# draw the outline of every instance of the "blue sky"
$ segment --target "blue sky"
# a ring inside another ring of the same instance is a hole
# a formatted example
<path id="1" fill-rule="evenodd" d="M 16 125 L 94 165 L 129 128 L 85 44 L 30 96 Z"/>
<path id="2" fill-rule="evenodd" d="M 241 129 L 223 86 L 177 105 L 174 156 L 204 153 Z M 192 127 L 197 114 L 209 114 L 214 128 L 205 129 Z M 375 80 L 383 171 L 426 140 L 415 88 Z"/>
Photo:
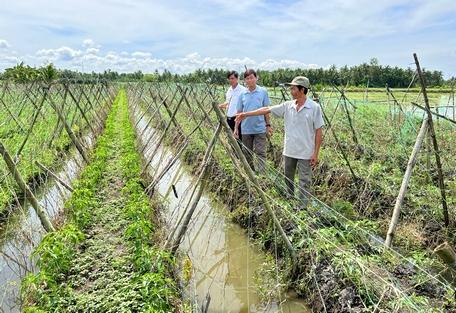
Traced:
<path id="1" fill-rule="evenodd" d="M 412 52 L 417 53 L 425 68 L 443 70 L 445 77 L 456 76 L 456 1 L 449 0 L 421 1 L 390 0 L 380 1 L 349 0 L 293 1 L 252 0 L 243 2 L 220 0 L 209 1 L 197 0 L 189 1 L 103 0 L 55 1 L 47 0 L 25 1 L 0 1 L 0 70 L 22 61 L 32 65 L 41 65 L 51 61 L 60 67 L 88 71 L 101 71 L 108 68 L 119 71 L 139 71 L 148 72 L 167 69 L 179 73 L 192 71 L 196 69 L 216 67 L 240 69 L 245 65 L 257 68 L 272 69 L 280 67 L 326 67 L 332 64 L 339 66 L 359 64 L 376 57 L 381 64 L 408 67 L 413 61 Z"/>

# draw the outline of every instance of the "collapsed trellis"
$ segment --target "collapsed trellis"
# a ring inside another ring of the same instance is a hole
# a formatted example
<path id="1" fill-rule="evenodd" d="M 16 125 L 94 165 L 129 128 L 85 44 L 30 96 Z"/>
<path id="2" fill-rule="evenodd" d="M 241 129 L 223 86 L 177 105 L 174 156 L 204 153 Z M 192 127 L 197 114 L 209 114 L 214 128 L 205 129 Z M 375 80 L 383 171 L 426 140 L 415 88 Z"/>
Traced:
<path id="1" fill-rule="evenodd" d="M 195 186 L 193 193 L 198 189 L 198 195 L 204 187 L 204 173 L 208 163 L 208 154 L 213 149 L 214 137 L 210 140 L 211 130 L 215 130 L 224 117 L 215 114 L 217 97 L 222 91 L 220 87 L 207 84 L 193 85 L 179 85 L 163 83 L 154 84 L 131 84 L 128 89 L 132 111 L 136 117 L 135 124 L 138 125 L 140 121 L 145 122 L 144 128 L 138 128 L 140 137 L 145 134 L 145 129 L 153 127 L 159 130 L 151 136 L 146 139 L 146 144 L 143 149 L 151 142 L 155 144 L 152 155 L 156 155 L 158 147 L 164 145 L 165 138 L 173 138 L 174 157 L 166 161 L 162 171 L 154 174 L 148 190 L 153 191 L 158 182 L 175 163 L 183 153 L 189 149 L 193 137 L 198 137 L 207 145 L 206 153 L 199 171 L 200 178 Z M 355 222 L 349 220 L 333 209 L 315 198 L 314 201 L 324 213 L 318 217 L 321 221 L 313 222 L 317 225 L 304 224 L 294 212 L 269 198 L 265 199 L 261 190 L 257 190 L 259 198 L 265 203 L 271 203 L 276 211 L 278 226 L 290 219 L 295 223 L 302 226 L 303 232 L 290 234 L 302 238 L 313 236 L 330 244 L 328 239 L 319 231 L 327 224 L 355 233 L 360 246 L 369 247 L 374 250 L 407 263 L 408 259 L 392 250 L 382 250 L 381 242 L 375 234 L 358 226 Z M 383 303 L 391 302 L 395 303 L 394 310 L 400 310 L 402 304 L 414 308 L 421 305 L 413 302 L 413 293 L 409 295 L 409 288 L 396 287 L 394 275 L 384 271 L 364 259 L 356 249 L 334 246 L 334 253 L 340 258 L 354 260 L 360 271 L 373 281 L 364 287 L 368 290 L 373 290 L 377 297 L 377 309 Z M 350 164 L 347 143 L 338 137 L 337 130 L 331 125 L 340 101 L 353 141 L 360 142 L 352 118 L 349 118 L 350 112 L 348 105 L 355 107 L 339 88 L 335 88 L 334 92 L 339 91 L 340 97 L 332 116 L 324 116 L 328 126 L 326 131 L 332 134 L 336 142 L 336 148 L 342 155 L 353 177 L 355 183 L 359 178 Z M 241 165 L 236 152 L 237 144 L 231 144 L 230 136 L 220 136 L 218 143 L 226 153 L 240 174 L 249 180 L 248 171 Z M 181 239 L 180 234 L 175 238 L 175 233 L 182 233 L 188 226 L 192 210 L 198 200 L 198 196 L 187 206 L 189 214 L 182 224 L 176 225 L 167 240 L 167 244 L 174 252 Z M 440 282 L 434 274 L 429 273 L 426 269 L 418 267 L 418 270 L 428 276 L 427 280 L 440 286 Z M 280 173 L 273 165 L 268 168 L 275 173 L 274 181 Z M 285 246 L 289 246 L 285 240 L 290 232 L 281 237 Z M 292 245 L 289 249 L 293 255 L 296 247 Z M 146 168 L 153 162 L 149 158 L 146 162 Z M 451 291 L 451 287 L 443 283 L 443 287 Z M 286 98 L 286 91 L 281 91 L 284 100 Z M 320 99 L 324 101 L 324 97 L 320 93 Z M 384 290 L 379 292 L 380 285 Z M 185 123 L 181 122 L 184 115 Z"/>

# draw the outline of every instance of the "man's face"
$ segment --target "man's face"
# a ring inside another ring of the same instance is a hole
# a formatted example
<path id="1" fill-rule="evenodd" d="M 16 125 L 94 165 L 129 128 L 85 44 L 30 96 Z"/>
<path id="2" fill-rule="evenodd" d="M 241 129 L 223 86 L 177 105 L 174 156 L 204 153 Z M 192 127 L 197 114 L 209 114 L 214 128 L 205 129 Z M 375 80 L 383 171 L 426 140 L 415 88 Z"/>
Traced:
<path id="1" fill-rule="evenodd" d="M 298 90 L 300 89 L 296 86 L 290 86 L 290 92 L 292 96 L 293 99 L 297 99 L 303 92 L 303 90 L 301 91 Z"/>
<path id="2" fill-rule="evenodd" d="M 252 88 L 254 88 L 256 86 L 257 78 L 254 74 L 250 74 L 250 75 L 244 78 L 245 82 L 247 86 L 247 87 Z"/>
<path id="3" fill-rule="evenodd" d="M 231 75 L 228 79 L 230 85 L 234 87 L 235 86 L 238 84 L 238 78 L 235 77 L 235 75 Z"/>

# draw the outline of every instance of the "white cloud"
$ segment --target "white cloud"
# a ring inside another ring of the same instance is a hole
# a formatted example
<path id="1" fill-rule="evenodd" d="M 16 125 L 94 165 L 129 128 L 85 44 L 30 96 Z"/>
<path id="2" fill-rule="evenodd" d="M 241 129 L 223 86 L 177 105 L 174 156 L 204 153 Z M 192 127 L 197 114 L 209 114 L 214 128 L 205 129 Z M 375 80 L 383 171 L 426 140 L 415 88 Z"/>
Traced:
<path id="1" fill-rule="evenodd" d="M 139 58 L 147 58 L 151 57 L 151 53 L 147 52 L 136 51 L 131 54 L 132 57 Z"/>
<path id="2" fill-rule="evenodd" d="M 15 56 L 7 55 L 0 54 L 0 66 L 2 66 L 6 68 L 12 66 L 13 66 L 21 62 L 19 58 Z"/>
<path id="3" fill-rule="evenodd" d="M 307 64 L 294 60 L 274 60 L 270 59 L 263 61 L 257 61 L 247 57 L 239 58 L 224 58 L 204 57 L 195 52 L 180 58 L 168 59 L 164 59 L 152 58 L 148 53 L 139 53 L 135 52 L 130 54 L 124 52 L 118 53 L 111 51 L 102 56 L 89 55 L 87 54 L 83 56 L 85 68 L 89 69 L 102 70 L 108 68 L 122 72 L 130 72 L 140 70 L 144 72 L 148 72 L 168 70 L 174 73 L 187 73 L 192 72 L 198 69 L 209 69 L 214 68 L 243 70 L 244 66 L 269 70 L 280 68 L 314 68 L 319 66 L 312 64 Z M 74 62 L 79 62 L 76 58 Z"/>
<path id="4" fill-rule="evenodd" d="M 218 68 L 227 70 L 231 69 L 242 71 L 245 66 L 258 69 L 272 70 L 279 68 L 312 68 L 318 66 L 314 64 L 306 64 L 297 60 L 285 59 L 281 60 L 269 59 L 258 61 L 248 57 L 237 58 L 201 56 L 199 53 L 195 52 L 188 54 L 183 57 L 165 59 L 153 58 L 150 53 L 138 51 L 131 53 L 110 51 L 104 52 L 97 48 L 89 48 L 85 50 L 79 50 L 64 46 L 56 49 L 41 49 L 31 56 L 26 56 L 22 58 L 26 63 L 33 64 L 43 64 L 49 62 L 53 62 L 57 67 L 100 72 L 109 69 L 121 72 L 131 72 L 140 70 L 145 73 L 157 71 L 161 72 L 167 70 L 179 74 L 192 72 L 198 69 L 209 69 Z M 7 58 L 3 56 L 4 62 L 0 63 L 0 66 L 4 68 L 9 66 L 13 63 L 17 63 L 20 57 L 10 53 Z"/>
<path id="5" fill-rule="evenodd" d="M 100 49 L 96 48 L 87 48 L 85 52 L 86 54 L 91 55 L 97 55 L 100 51 Z"/>
<path id="6" fill-rule="evenodd" d="M 64 46 L 61 47 L 56 49 L 42 49 L 38 51 L 37 51 L 36 55 L 37 57 L 45 59 L 49 61 L 70 61 L 77 57 L 81 56 L 82 52 L 79 50 L 75 50 L 71 48 Z"/>
<path id="7" fill-rule="evenodd" d="M 88 38 L 90 39 L 87 39 L 83 40 L 82 45 L 82 47 L 86 49 L 86 50 L 93 49 L 100 49 L 101 47 L 101 45 L 97 43 L 92 39 Z"/>
<path id="8" fill-rule="evenodd" d="M 438 1 L 425 1 L 420 4 L 415 10 L 411 12 L 410 17 L 406 20 L 406 24 L 409 29 L 418 28 L 424 28 L 434 25 L 432 24 L 446 23 L 446 19 L 442 18 L 446 15 L 454 15 L 456 12 L 456 2 L 451 0 L 440 0 Z"/>
<path id="9" fill-rule="evenodd" d="M 9 49 L 11 46 L 7 40 L 1 39 L 0 40 L 0 49 Z"/>

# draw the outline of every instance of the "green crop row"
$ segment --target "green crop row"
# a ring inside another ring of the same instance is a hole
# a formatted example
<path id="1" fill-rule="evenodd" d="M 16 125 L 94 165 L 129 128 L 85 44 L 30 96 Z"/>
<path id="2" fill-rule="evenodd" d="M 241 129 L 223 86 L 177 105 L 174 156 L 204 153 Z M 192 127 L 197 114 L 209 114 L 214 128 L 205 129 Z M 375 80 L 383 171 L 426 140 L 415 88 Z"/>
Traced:
<path id="1" fill-rule="evenodd" d="M 89 165 L 85 168 L 75 186 L 73 194 L 65 206 L 66 223 L 58 230 L 46 236 L 34 253 L 40 272 L 27 275 L 22 284 L 22 293 L 27 312 L 79 312 L 83 311 L 104 312 L 171 312 L 178 304 L 176 287 L 171 274 L 174 262 L 170 255 L 157 247 L 154 242 L 156 227 L 153 221 L 158 204 L 150 201 L 145 193 L 140 180 L 140 158 L 135 148 L 135 135 L 129 120 L 125 92 L 121 91 L 116 99 L 107 121 L 105 131 L 98 140 Z"/>

